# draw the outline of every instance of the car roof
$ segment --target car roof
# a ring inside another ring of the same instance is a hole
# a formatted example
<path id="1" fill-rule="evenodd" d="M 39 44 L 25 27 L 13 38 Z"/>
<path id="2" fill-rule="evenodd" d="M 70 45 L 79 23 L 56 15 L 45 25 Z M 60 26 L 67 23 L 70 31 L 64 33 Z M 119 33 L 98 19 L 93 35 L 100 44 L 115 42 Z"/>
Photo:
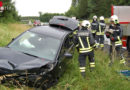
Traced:
<path id="1" fill-rule="evenodd" d="M 72 31 L 73 31 L 78 28 L 79 21 L 65 16 L 54 16 L 51 20 L 50 18 L 49 24 L 53 26 L 53 25 L 56 26 L 54 25 L 59 26 L 65 27 L 71 30 Z"/>
<path id="2" fill-rule="evenodd" d="M 67 31 L 67 29 L 62 28 L 58 27 L 54 27 L 47 25 L 49 26 L 39 26 L 32 28 L 29 30 L 27 30 L 32 32 L 41 34 L 49 36 L 60 39 L 62 39 L 72 31 Z"/>

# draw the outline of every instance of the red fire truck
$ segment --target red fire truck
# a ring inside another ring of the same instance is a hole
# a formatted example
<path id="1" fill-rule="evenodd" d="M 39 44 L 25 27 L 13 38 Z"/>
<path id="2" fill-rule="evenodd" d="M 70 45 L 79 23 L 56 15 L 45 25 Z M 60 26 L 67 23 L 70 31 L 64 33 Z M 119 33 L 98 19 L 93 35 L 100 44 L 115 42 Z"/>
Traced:
<path id="1" fill-rule="evenodd" d="M 4 8 L 3 6 L 3 2 L 1 0 L 0 3 L 0 12 L 3 12 Z"/>
<path id="2" fill-rule="evenodd" d="M 0 7 L 4 6 L 3 5 L 3 2 L 1 0 L 0 2 Z"/>
<path id="3" fill-rule="evenodd" d="M 123 48 L 128 50 L 130 53 L 130 6 L 112 6 L 111 9 L 111 15 L 117 15 L 119 19 L 119 21 L 123 30 L 123 39 L 122 37 Z"/>

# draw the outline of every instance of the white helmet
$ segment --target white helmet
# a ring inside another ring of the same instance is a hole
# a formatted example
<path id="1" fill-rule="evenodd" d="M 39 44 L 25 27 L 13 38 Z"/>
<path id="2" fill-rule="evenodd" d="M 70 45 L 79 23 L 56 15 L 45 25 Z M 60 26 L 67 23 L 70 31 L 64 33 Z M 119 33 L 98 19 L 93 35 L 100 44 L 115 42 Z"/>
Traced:
<path id="1" fill-rule="evenodd" d="M 81 24 L 83 26 L 89 28 L 90 26 L 90 22 L 87 20 L 83 20 Z"/>
<path id="2" fill-rule="evenodd" d="M 76 17 L 72 17 L 72 19 L 76 20 Z"/>
<path id="3" fill-rule="evenodd" d="M 94 14 L 93 19 L 97 19 L 97 16 L 95 15 Z"/>
<path id="4" fill-rule="evenodd" d="M 100 16 L 99 20 L 100 18 L 100 20 L 104 20 L 104 16 Z"/>
<path id="5" fill-rule="evenodd" d="M 118 16 L 114 15 L 113 15 L 109 18 L 111 19 L 109 20 L 114 22 L 114 24 L 118 24 L 119 23 Z"/>

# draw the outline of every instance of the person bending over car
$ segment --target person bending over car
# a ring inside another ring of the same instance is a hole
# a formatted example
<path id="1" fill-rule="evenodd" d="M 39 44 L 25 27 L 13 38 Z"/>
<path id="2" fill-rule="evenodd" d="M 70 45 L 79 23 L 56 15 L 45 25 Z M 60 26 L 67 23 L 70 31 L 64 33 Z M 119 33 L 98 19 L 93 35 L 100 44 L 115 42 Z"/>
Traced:
<path id="1" fill-rule="evenodd" d="M 80 66 L 79 64 L 79 68 L 82 76 L 85 77 L 85 72 L 86 60 L 86 56 L 88 56 L 90 64 L 90 70 L 94 69 L 95 67 L 94 53 L 93 48 L 95 48 L 95 41 L 90 30 L 88 30 L 90 26 L 90 22 L 86 20 L 84 20 L 84 22 L 83 20 L 81 24 L 82 26 L 81 30 L 79 30 L 77 31 L 75 36 L 74 39 L 75 46 L 77 47 L 79 54 L 79 58 L 78 58 Z"/>

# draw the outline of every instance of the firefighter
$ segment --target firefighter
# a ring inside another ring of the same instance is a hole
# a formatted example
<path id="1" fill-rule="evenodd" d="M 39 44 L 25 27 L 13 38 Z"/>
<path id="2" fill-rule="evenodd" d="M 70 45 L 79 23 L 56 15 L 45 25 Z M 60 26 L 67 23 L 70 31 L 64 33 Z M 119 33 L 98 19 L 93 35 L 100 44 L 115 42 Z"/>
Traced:
<path id="1" fill-rule="evenodd" d="M 118 56 L 120 60 L 120 64 L 125 64 L 125 59 L 124 58 L 121 49 L 122 51 L 122 40 L 121 42 L 122 34 L 122 30 L 119 23 L 118 17 L 116 15 L 112 15 L 114 16 L 111 16 L 110 21 L 111 23 L 108 30 L 106 32 L 106 36 L 108 39 L 109 37 L 111 42 L 110 49 L 110 56 L 111 60 L 110 64 L 114 63 L 113 62 L 112 59 L 112 55 L 113 55 L 115 54 L 111 52 L 115 49 L 117 54 L 117 58 Z"/>
<path id="2" fill-rule="evenodd" d="M 93 34 L 94 40 L 96 36 L 96 31 L 99 29 L 99 25 L 96 14 L 94 17 L 93 15 L 93 20 L 91 24 L 92 36 Z"/>
<path id="3" fill-rule="evenodd" d="M 104 19 L 104 17 L 102 16 L 98 19 L 100 20 L 99 23 L 99 28 L 96 33 L 96 37 L 97 45 L 101 47 L 103 50 L 104 46 L 104 33 L 106 26 Z"/>
<path id="4" fill-rule="evenodd" d="M 90 22 L 86 20 L 84 20 L 83 22 L 82 20 L 81 26 L 82 26 L 81 30 L 78 30 L 76 36 L 74 40 L 74 42 L 78 50 L 79 54 L 79 58 L 78 58 L 80 66 L 79 64 L 79 68 L 82 76 L 84 77 L 85 76 L 85 72 L 86 60 L 86 56 L 88 56 L 90 64 L 90 70 L 94 69 L 95 67 L 94 53 L 93 49 L 95 46 L 95 41 L 90 30 L 89 31 L 90 23 Z"/>

